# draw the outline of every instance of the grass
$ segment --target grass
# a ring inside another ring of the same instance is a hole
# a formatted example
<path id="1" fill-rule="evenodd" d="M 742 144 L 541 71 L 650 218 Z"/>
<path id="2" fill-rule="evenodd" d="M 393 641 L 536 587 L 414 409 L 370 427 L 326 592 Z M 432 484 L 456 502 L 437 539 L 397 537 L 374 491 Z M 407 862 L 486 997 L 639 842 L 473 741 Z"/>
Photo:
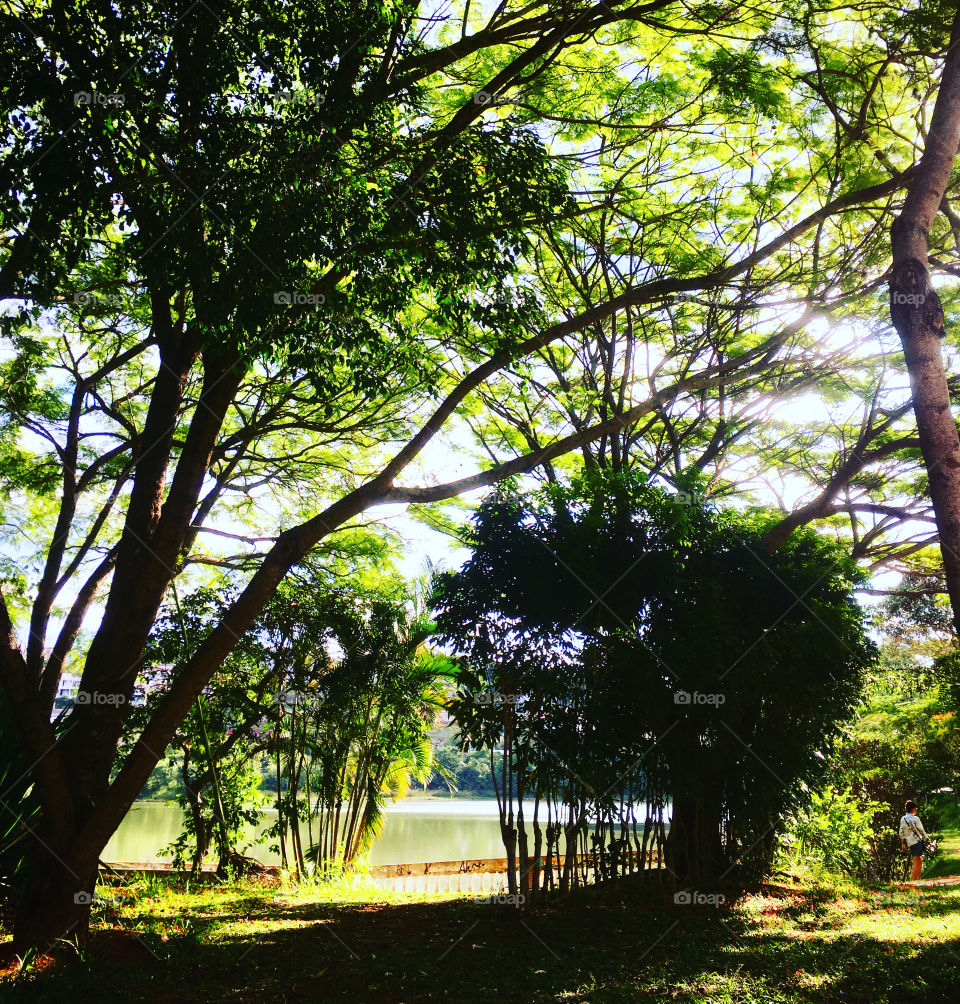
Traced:
<path id="1" fill-rule="evenodd" d="M 100 889 L 114 904 L 97 911 L 97 933 L 81 959 L 0 981 L 0 1000 L 291 1001 L 662 1001 L 730 1004 L 934 1002 L 958 1000 L 956 971 L 960 965 L 960 887 L 870 891 L 844 884 L 774 887 L 715 906 L 676 905 L 671 894 L 638 894 L 603 900 L 591 890 L 527 913 L 452 894 L 386 893 L 361 880 L 269 889 L 249 883 L 194 887 L 164 877 Z"/>
<path id="2" fill-rule="evenodd" d="M 951 875 L 960 875 L 960 807 L 953 800 L 941 799 L 938 805 L 941 833 L 938 839 L 938 852 L 932 863 L 924 866 L 923 878 L 933 878 Z"/>

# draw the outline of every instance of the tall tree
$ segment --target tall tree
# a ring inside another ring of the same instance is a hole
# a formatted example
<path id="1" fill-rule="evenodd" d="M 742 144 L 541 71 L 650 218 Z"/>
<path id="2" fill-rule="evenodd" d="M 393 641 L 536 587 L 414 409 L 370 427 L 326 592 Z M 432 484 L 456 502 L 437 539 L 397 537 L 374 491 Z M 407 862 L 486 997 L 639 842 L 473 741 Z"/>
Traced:
<path id="1" fill-rule="evenodd" d="M 901 339 L 910 379 L 921 448 L 929 480 L 929 490 L 936 516 L 944 573 L 956 623 L 960 627 L 960 445 L 941 350 L 945 315 L 929 275 L 930 231 L 942 209 L 954 226 L 953 214 L 943 200 L 953 172 L 960 139 L 960 7 L 955 11 L 943 72 L 922 156 L 910 182 L 904 204 L 892 227 L 893 270 L 890 276 L 890 315 Z"/>
<path id="2" fill-rule="evenodd" d="M 765 518 L 706 506 L 643 484 L 638 477 L 591 473 L 567 487 L 551 485 L 533 497 L 496 493 L 479 508 L 469 532 L 472 555 L 459 571 L 441 577 L 436 598 L 438 630 L 493 692 L 468 693 L 455 706 L 456 721 L 474 746 L 503 749 L 501 826 L 508 860 L 528 872 L 521 799 L 541 797 L 565 831 L 567 855 L 581 840 L 586 851 L 586 819 L 597 820 L 597 870 L 627 871 L 649 851 L 648 836 L 661 819 L 665 798 L 670 804 L 670 830 L 657 862 L 681 882 L 715 881 L 739 867 L 742 876 L 769 868 L 782 814 L 818 772 L 818 752 L 852 708 L 874 651 L 863 630 L 863 612 L 851 597 L 851 585 L 860 575 L 834 544 L 807 528 L 766 561 L 760 558 Z M 646 811 L 640 838 L 634 811 Z"/>

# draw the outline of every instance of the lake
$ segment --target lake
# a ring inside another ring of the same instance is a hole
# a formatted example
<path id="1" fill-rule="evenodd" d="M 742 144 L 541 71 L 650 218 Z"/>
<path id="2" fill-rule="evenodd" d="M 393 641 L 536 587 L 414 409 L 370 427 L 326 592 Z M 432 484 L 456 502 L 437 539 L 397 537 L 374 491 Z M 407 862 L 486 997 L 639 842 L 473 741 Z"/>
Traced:
<path id="1" fill-rule="evenodd" d="M 370 860 L 371 865 L 454 860 L 500 858 L 503 854 L 496 799 L 406 799 L 388 808 L 382 836 L 371 847 Z M 182 815 L 178 807 L 161 802 L 137 802 L 132 808 L 104 850 L 102 860 L 106 862 L 131 862 L 146 863 L 170 860 L 160 854 L 161 849 L 170 844 L 180 834 Z M 265 864 L 279 864 L 279 856 L 269 850 L 265 844 L 255 844 L 245 852 Z M 268 810 L 258 830 L 268 828 L 275 821 L 275 810 Z M 531 802 L 524 813 L 532 817 L 533 807 Z M 637 815 L 641 820 L 643 807 L 637 806 Z M 302 836 L 305 842 L 308 834 L 303 826 Z"/>

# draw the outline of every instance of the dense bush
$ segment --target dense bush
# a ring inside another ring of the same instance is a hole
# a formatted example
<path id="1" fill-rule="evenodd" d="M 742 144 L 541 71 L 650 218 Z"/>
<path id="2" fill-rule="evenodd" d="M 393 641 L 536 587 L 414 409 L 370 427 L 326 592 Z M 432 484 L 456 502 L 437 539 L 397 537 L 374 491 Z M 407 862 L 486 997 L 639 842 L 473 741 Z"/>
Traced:
<path id="1" fill-rule="evenodd" d="M 828 790 L 813 794 L 808 805 L 797 812 L 792 820 L 791 835 L 796 843 L 795 851 L 800 860 L 813 866 L 859 878 L 867 877 L 871 872 L 878 846 L 889 834 L 875 826 L 875 819 L 889 808 L 884 803 L 860 800 L 850 790 L 840 791 Z"/>
<path id="2" fill-rule="evenodd" d="M 679 881 L 698 882 L 761 873 L 771 863 L 779 820 L 793 805 L 802 784 L 822 773 L 821 749 L 853 707 L 875 650 L 864 636 L 862 611 L 851 596 L 859 574 L 832 544 L 810 531 L 797 533 L 774 555 L 763 546 L 766 517 L 716 509 L 690 494 L 673 495 L 633 478 L 590 475 L 567 488 L 554 485 L 529 498 L 501 490 L 480 506 L 469 538 L 473 557 L 458 571 L 442 579 L 436 598 L 438 629 L 469 667 L 453 711 L 468 748 L 504 750 L 503 768 L 493 779 L 503 803 L 501 823 L 508 860 L 516 854 L 522 876 L 529 872 L 521 800 L 530 798 L 542 809 L 529 861 L 560 851 L 560 836 L 592 858 L 596 875 L 611 875 L 645 861 L 651 850 Z M 560 884 L 576 865 L 567 853 Z M 663 826 L 669 804 L 669 836 Z"/>

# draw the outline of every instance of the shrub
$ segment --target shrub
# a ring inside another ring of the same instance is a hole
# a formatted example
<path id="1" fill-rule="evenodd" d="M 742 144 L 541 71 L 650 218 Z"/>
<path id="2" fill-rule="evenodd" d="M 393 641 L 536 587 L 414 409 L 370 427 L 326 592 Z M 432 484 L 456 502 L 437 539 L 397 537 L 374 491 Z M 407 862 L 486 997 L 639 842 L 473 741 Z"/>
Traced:
<path id="1" fill-rule="evenodd" d="M 888 807 L 880 802 L 860 800 L 849 788 L 841 791 L 829 790 L 812 794 L 809 805 L 795 813 L 790 830 L 799 856 L 803 862 L 823 870 L 837 872 L 856 878 L 868 878 L 873 869 L 873 857 L 884 842 L 885 832 L 875 824 L 879 815 L 888 813 Z"/>

